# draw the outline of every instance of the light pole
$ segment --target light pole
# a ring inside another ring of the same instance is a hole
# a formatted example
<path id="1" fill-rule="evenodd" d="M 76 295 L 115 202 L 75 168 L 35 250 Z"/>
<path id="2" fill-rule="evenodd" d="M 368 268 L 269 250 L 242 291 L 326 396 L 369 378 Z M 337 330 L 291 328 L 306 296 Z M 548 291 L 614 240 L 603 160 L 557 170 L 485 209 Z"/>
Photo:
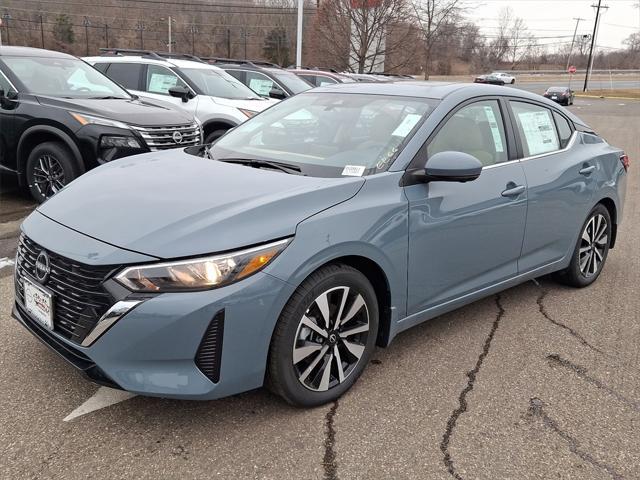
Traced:
<path id="1" fill-rule="evenodd" d="M 303 6 L 304 0 L 298 0 L 297 30 L 296 47 L 296 68 L 300 70 L 302 63 L 302 48 L 303 10 Z"/>
<path id="2" fill-rule="evenodd" d="M 569 69 L 571 57 L 576 37 L 579 24 L 581 20 L 583 20 L 584 19 L 578 17 L 573 19 L 576 20 L 576 24 L 573 37 L 572 38 L 571 46 L 569 52 L 567 60 L 566 70 L 568 70 Z"/>
<path id="3" fill-rule="evenodd" d="M 91 24 L 91 23 L 87 16 L 85 16 L 83 22 L 83 24 L 85 28 L 85 34 L 86 52 L 87 57 L 89 54 L 89 41 L 88 28 Z"/>

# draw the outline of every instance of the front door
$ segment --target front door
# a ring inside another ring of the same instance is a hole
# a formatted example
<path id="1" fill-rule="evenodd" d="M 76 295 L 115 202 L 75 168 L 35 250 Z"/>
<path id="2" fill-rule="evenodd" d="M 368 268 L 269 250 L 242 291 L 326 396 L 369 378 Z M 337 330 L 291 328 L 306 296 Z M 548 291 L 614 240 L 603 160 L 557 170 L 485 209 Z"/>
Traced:
<path id="1" fill-rule="evenodd" d="M 409 238 L 408 315 L 414 314 L 516 276 L 518 271 L 518 259 L 521 251 L 525 227 L 527 203 L 526 181 L 521 164 L 510 155 L 501 103 L 496 99 L 473 102 L 461 107 L 444 124 L 418 155 L 428 158 L 436 153 L 444 151 L 459 151 L 475 156 L 485 165 L 479 178 L 468 183 L 442 182 L 423 183 L 404 187 L 409 203 Z"/>

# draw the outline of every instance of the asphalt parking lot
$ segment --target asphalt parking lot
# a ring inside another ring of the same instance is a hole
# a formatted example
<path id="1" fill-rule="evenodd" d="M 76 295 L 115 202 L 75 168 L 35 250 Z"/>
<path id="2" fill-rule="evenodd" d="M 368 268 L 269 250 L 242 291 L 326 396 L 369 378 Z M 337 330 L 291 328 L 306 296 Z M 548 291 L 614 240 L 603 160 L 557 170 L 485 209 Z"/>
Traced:
<path id="1" fill-rule="evenodd" d="M 625 214 L 616 245 L 598 282 L 584 290 L 565 288 L 547 277 L 532 281 L 402 333 L 388 349 L 379 349 L 357 385 L 335 404 L 309 410 L 294 409 L 263 389 L 217 401 L 191 402 L 127 396 L 89 383 L 10 318 L 13 292 L 12 265 L 0 263 L 0 445 L 0 478 L 84 478 L 367 479 L 640 479 L 640 256 L 637 251 L 640 240 L 640 101 L 577 99 L 572 109 L 611 143 L 623 147 L 632 159 Z M 4 178 L 0 198 L 0 258 L 14 256 L 19 222 L 34 207 Z"/>

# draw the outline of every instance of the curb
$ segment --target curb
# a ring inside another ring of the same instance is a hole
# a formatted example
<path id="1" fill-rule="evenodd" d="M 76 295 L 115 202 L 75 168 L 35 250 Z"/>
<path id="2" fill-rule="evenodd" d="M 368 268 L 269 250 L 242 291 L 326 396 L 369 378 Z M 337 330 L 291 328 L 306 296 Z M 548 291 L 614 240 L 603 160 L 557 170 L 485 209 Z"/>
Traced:
<path id="1" fill-rule="evenodd" d="M 576 95 L 577 98 L 587 98 L 606 99 L 610 99 L 629 100 L 640 100 L 640 98 L 628 97 L 607 96 L 584 95 L 583 95 Z"/>

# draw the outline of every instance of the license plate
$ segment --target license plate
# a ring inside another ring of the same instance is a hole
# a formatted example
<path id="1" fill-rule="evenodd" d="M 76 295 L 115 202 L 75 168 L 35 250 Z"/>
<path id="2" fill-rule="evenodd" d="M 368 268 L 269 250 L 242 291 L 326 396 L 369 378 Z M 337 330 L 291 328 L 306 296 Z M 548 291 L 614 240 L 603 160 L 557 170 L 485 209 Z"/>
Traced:
<path id="1" fill-rule="evenodd" d="M 552 96 L 553 101 L 554 100 L 557 100 L 559 98 L 556 96 Z"/>
<path id="2" fill-rule="evenodd" d="M 53 299 L 52 294 L 40 286 L 26 278 L 23 281 L 25 301 L 25 307 L 28 313 L 39 323 L 48 329 L 53 331 Z"/>

